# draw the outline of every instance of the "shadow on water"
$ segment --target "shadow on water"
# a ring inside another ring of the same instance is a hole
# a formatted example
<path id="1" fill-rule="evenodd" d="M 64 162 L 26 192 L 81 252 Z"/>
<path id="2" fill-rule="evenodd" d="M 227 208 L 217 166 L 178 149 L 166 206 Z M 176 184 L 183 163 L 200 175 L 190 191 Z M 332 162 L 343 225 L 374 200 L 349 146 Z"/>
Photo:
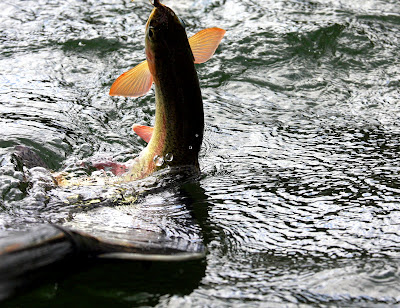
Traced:
<path id="1" fill-rule="evenodd" d="M 11 307 L 87 307 L 95 305 L 99 307 L 109 307 L 116 304 L 120 307 L 129 307 L 143 305 L 156 305 L 161 296 L 172 294 L 181 295 L 190 294 L 199 284 L 205 272 L 206 262 L 203 260 L 182 262 L 178 263 L 174 262 L 102 261 L 98 260 L 90 264 L 71 264 L 66 268 L 56 270 L 57 278 L 54 271 L 47 277 L 44 284 L 25 294 L 7 301 L 5 305 Z M 57 275 L 63 275 L 62 279 Z"/>
<path id="2" fill-rule="evenodd" d="M 177 262 L 173 261 L 160 262 L 146 261 L 133 261 L 109 259 L 80 258 L 66 255 L 66 258 L 48 266 L 44 266 L 36 270 L 29 271 L 22 277 L 18 275 L 18 280 L 1 281 L 0 286 L 4 297 L 4 292 L 16 293 L 12 299 L 7 300 L 5 304 L 10 307 L 23 307 L 29 304 L 30 307 L 54 306 L 61 307 L 69 307 L 79 302 L 78 306 L 95 305 L 99 307 L 108 307 L 113 304 L 117 303 L 122 307 L 136 305 L 156 305 L 161 296 L 174 294 L 180 296 L 189 294 L 197 287 L 204 276 L 207 263 L 204 259 Z M 188 210 L 196 222 L 201 226 L 205 225 L 208 217 L 207 210 L 206 195 L 198 182 L 188 182 L 182 184 L 177 190 L 176 194 L 179 201 L 183 203 L 184 207 L 182 211 Z"/>

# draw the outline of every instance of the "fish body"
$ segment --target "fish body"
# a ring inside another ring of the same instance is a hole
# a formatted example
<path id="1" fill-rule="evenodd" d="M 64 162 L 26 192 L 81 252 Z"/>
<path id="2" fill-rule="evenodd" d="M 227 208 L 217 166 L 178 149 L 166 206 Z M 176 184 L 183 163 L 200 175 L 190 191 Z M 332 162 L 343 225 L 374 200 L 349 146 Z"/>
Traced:
<path id="1" fill-rule="evenodd" d="M 194 66 L 194 58 L 190 48 L 184 27 L 172 10 L 162 5 L 154 8 L 147 23 L 145 44 L 147 61 L 155 86 L 156 110 L 154 130 L 148 145 L 141 155 L 138 161 L 128 173 L 126 178 L 130 180 L 143 177 L 161 168 L 166 164 L 173 166 L 189 165 L 198 167 L 198 155 L 203 138 L 204 122 L 203 105 L 197 73 Z"/>
<path id="2" fill-rule="evenodd" d="M 124 178 L 128 181 L 144 177 L 159 169 L 169 166 L 193 166 L 199 169 L 198 156 L 203 138 L 204 124 L 203 102 L 197 74 L 194 63 L 203 63 L 210 58 L 224 35 L 225 31 L 218 28 L 212 28 L 204 30 L 192 38 L 191 44 L 187 37 L 184 24 L 170 8 L 156 1 L 153 10 L 146 24 L 145 43 L 146 61 L 141 63 L 142 69 L 133 76 L 128 77 L 123 74 L 111 87 L 110 95 L 138 96 L 147 91 L 153 81 L 155 86 L 156 106 L 155 124 L 153 128 L 135 125 L 134 130 L 149 143 Z M 136 83 L 132 85 L 129 80 L 136 78 Z M 196 54 L 192 53 L 192 48 L 196 48 Z"/>
<path id="3" fill-rule="evenodd" d="M 135 124 L 132 129 L 149 144 L 128 168 L 112 162 L 99 163 L 99 166 L 111 167 L 111 170 L 129 170 L 117 178 L 108 180 L 107 183 L 125 182 L 143 178 L 158 170 L 166 167 L 189 166 L 199 170 L 198 156 L 203 139 L 204 121 L 203 103 L 195 63 L 202 63 L 211 58 L 223 37 L 226 31 L 219 28 L 212 28 L 204 29 L 188 39 L 184 24 L 178 16 L 168 7 L 155 0 L 154 7 L 146 24 L 145 37 L 145 46 L 146 60 L 117 78 L 110 89 L 110 96 L 139 97 L 148 92 L 154 82 L 155 88 L 156 114 L 154 127 Z M 71 180 L 66 181 L 63 176 L 56 178 L 58 184 L 63 186 L 73 184 Z M 77 186 L 84 182 L 93 184 L 93 179 L 77 182 Z"/>

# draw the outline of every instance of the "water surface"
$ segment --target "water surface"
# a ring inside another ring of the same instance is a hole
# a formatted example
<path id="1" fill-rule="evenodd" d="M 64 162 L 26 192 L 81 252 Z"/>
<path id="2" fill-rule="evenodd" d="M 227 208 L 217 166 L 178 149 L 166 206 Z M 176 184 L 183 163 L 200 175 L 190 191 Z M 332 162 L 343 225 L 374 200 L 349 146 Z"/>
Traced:
<path id="1" fill-rule="evenodd" d="M 204 99 L 206 128 L 201 157 L 202 177 L 169 186 L 139 200 L 141 207 L 155 208 L 157 213 L 164 206 L 180 217 L 179 209 L 190 210 L 199 224 L 208 252 L 206 260 L 190 263 L 158 265 L 147 268 L 135 263 L 101 263 L 62 279 L 58 277 L 12 303 L 17 306 L 34 300 L 38 305 L 65 306 L 78 303 L 105 306 L 115 303 L 128 307 L 146 305 L 165 307 L 199 306 L 320 305 L 365 306 L 400 303 L 400 141 L 400 6 L 398 1 L 250 1 L 184 0 L 164 2 L 186 21 L 189 36 L 206 27 L 218 26 L 228 31 L 214 58 L 197 67 Z M 2 160 L 0 175 L 0 237 L 46 221 L 61 223 L 68 218 L 70 208 L 45 207 L 46 188 L 26 188 L 10 157 L 16 145 L 30 146 L 56 171 L 68 168 L 84 173 L 76 163 L 105 157 L 125 161 L 145 146 L 130 130 L 133 123 L 152 124 L 154 116 L 154 91 L 139 99 L 108 97 L 108 90 L 115 78 L 144 59 L 144 25 L 151 9 L 148 3 L 140 1 L 3 1 L 0 5 L 0 131 L 0 153 Z M 46 181 L 46 171 L 34 170 L 31 177 Z"/>

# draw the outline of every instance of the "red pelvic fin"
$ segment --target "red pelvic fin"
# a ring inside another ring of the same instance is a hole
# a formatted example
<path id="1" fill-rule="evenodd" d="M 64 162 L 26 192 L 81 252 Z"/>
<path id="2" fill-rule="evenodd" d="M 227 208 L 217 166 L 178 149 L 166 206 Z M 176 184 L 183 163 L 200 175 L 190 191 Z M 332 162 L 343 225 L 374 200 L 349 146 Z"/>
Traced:
<path id="1" fill-rule="evenodd" d="M 133 131 L 146 142 L 149 143 L 150 140 L 152 136 L 154 128 L 152 127 L 136 124 L 135 123 L 132 127 Z"/>

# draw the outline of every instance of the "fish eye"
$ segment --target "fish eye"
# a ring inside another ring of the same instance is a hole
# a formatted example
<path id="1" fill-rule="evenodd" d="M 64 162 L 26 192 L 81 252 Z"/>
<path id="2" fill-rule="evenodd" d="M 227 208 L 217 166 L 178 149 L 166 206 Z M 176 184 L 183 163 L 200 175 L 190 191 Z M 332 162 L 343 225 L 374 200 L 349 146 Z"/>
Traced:
<path id="1" fill-rule="evenodd" d="M 152 38 L 154 35 L 154 29 L 153 28 L 149 28 L 148 33 L 149 38 Z"/>

